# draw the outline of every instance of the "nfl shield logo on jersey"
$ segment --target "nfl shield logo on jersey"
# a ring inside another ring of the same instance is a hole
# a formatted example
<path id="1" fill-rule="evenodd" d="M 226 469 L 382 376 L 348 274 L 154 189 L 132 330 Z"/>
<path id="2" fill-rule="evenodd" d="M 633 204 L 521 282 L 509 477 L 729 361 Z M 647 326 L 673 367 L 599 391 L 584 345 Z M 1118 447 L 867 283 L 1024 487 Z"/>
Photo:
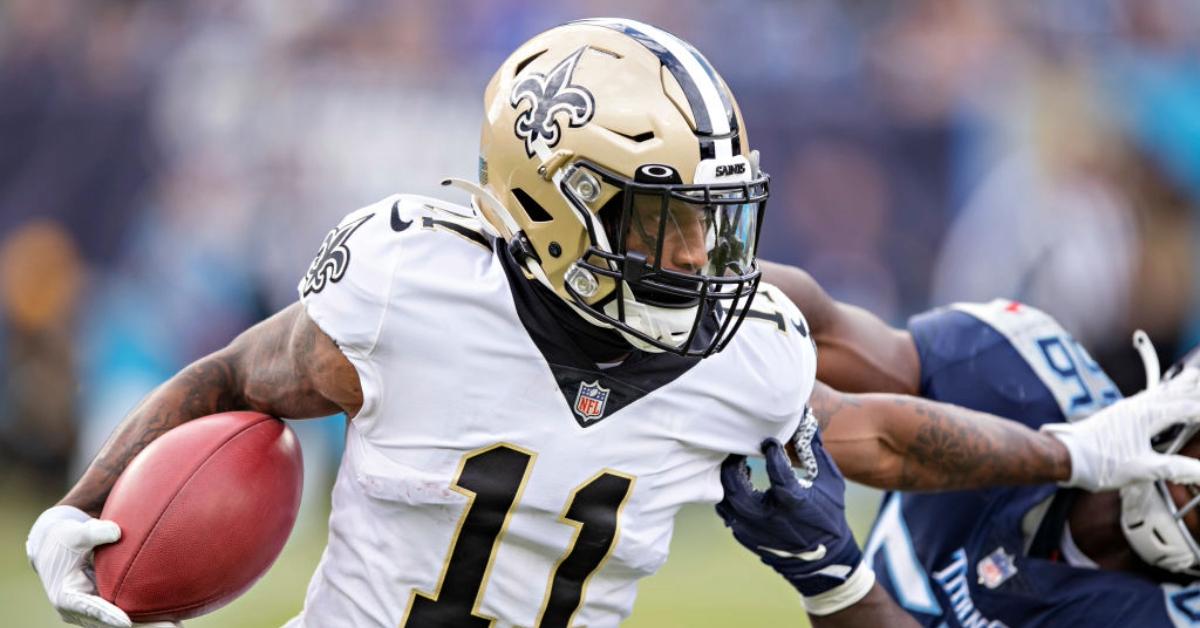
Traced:
<path id="1" fill-rule="evenodd" d="M 581 383 L 574 405 L 574 410 L 585 423 L 602 418 L 610 389 L 600 386 L 598 380 L 588 383 Z"/>
<path id="2" fill-rule="evenodd" d="M 990 589 L 995 589 L 1012 576 L 1018 572 L 1014 562 L 1014 556 L 1007 554 L 1002 546 L 977 563 L 978 582 Z"/>

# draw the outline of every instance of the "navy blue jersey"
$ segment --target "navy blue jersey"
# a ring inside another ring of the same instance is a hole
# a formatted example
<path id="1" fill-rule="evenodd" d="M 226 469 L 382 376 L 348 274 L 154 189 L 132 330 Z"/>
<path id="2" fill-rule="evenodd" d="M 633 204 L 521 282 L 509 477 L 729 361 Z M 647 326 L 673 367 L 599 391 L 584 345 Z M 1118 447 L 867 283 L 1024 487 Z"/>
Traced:
<path id="1" fill-rule="evenodd" d="M 1068 495 L 1053 484 L 940 493 L 888 493 L 864 551 L 883 586 L 924 625 L 953 627 L 1002 626 L 1200 626 L 1200 584 L 1189 587 L 1157 583 L 1135 574 L 1075 567 L 1036 550 L 1047 539 L 1056 544 L 1062 539 L 1062 518 L 1043 514 Z M 919 315 L 909 322 L 922 364 L 922 394 L 927 397 L 1002 416 L 1036 428 L 1044 423 L 1078 419 L 1120 398 L 1116 388 L 1079 344 L 1045 313 L 1007 300 L 981 305 L 959 305 Z"/>

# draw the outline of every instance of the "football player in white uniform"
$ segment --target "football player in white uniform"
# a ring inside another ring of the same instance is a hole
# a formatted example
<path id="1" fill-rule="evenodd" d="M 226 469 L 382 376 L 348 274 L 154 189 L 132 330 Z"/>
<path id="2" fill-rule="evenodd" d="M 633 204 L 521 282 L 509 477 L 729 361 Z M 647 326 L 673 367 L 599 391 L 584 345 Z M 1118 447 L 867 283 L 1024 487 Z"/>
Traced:
<path id="1" fill-rule="evenodd" d="M 300 301 L 247 331 L 225 349 L 191 364 L 156 390 L 125 419 L 73 490 L 35 522 L 26 548 L 53 602 L 68 622 L 128 627 L 124 612 L 94 595 L 84 571 L 92 545 L 113 540 L 112 524 L 95 520 L 118 474 L 149 441 L 176 425 L 214 412 L 247 408 L 285 417 L 313 417 L 343 411 L 350 417 L 345 452 L 334 490 L 328 545 L 293 626 L 613 626 L 630 613 L 637 581 L 665 562 L 675 513 L 687 502 L 715 502 L 721 497 L 720 466 L 728 453 L 755 454 L 764 438 L 789 439 L 801 423 L 815 381 L 816 357 L 805 318 L 780 291 L 761 282 L 754 251 L 769 188 L 731 93 L 702 55 L 680 39 L 643 23 L 603 19 L 576 22 L 544 32 L 523 45 L 501 66 L 487 87 L 478 183 L 448 181 L 470 193 L 470 207 L 409 195 L 392 196 L 348 215 L 327 237 L 299 287 Z M 1002 481 L 1065 481 L 1097 453 L 991 417 L 945 407 L 940 414 L 953 424 L 985 424 L 998 435 L 995 452 L 1011 461 L 992 478 Z M 841 580 L 812 593 L 809 609 L 835 625 L 847 605 L 870 609 L 874 625 L 894 625 L 907 618 L 875 584 L 870 568 L 852 564 Z M 920 418 L 932 405 L 863 398 L 860 410 L 899 420 Z"/>

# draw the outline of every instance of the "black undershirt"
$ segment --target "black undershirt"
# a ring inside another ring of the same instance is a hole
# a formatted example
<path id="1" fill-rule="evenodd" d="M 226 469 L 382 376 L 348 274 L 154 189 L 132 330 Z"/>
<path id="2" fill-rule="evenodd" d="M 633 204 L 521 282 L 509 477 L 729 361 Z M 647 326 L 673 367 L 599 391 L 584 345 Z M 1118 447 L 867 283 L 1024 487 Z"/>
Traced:
<path id="1" fill-rule="evenodd" d="M 502 242 L 498 242 L 496 249 L 507 277 L 515 307 L 522 324 L 546 361 L 573 416 L 581 427 L 589 427 L 617 413 L 626 406 L 676 379 L 699 362 L 699 357 L 685 357 L 670 353 L 652 353 L 636 349 L 615 330 L 598 327 L 584 320 L 582 316 L 546 287 L 527 278 Z M 585 416 L 579 409 L 579 397 L 583 386 L 599 386 L 605 398 L 599 417 Z M 597 364 L 619 362 L 614 366 L 602 369 Z"/>

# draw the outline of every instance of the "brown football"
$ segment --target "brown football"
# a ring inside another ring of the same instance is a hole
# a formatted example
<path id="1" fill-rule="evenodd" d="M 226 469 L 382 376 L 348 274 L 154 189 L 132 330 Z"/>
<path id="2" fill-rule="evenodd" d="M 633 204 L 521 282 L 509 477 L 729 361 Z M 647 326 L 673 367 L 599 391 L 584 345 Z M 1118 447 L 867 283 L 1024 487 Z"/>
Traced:
<path id="1" fill-rule="evenodd" d="M 263 575 L 279 555 L 293 527 L 301 500 L 302 478 L 301 452 L 295 434 L 284 422 L 257 412 L 229 412 L 192 420 L 166 433 L 138 454 L 116 482 L 100 517 L 117 522 L 123 533 L 118 542 L 95 549 L 96 582 L 100 595 L 124 610 L 134 621 L 183 620 L 213 611 L 244 593 Z"/>

